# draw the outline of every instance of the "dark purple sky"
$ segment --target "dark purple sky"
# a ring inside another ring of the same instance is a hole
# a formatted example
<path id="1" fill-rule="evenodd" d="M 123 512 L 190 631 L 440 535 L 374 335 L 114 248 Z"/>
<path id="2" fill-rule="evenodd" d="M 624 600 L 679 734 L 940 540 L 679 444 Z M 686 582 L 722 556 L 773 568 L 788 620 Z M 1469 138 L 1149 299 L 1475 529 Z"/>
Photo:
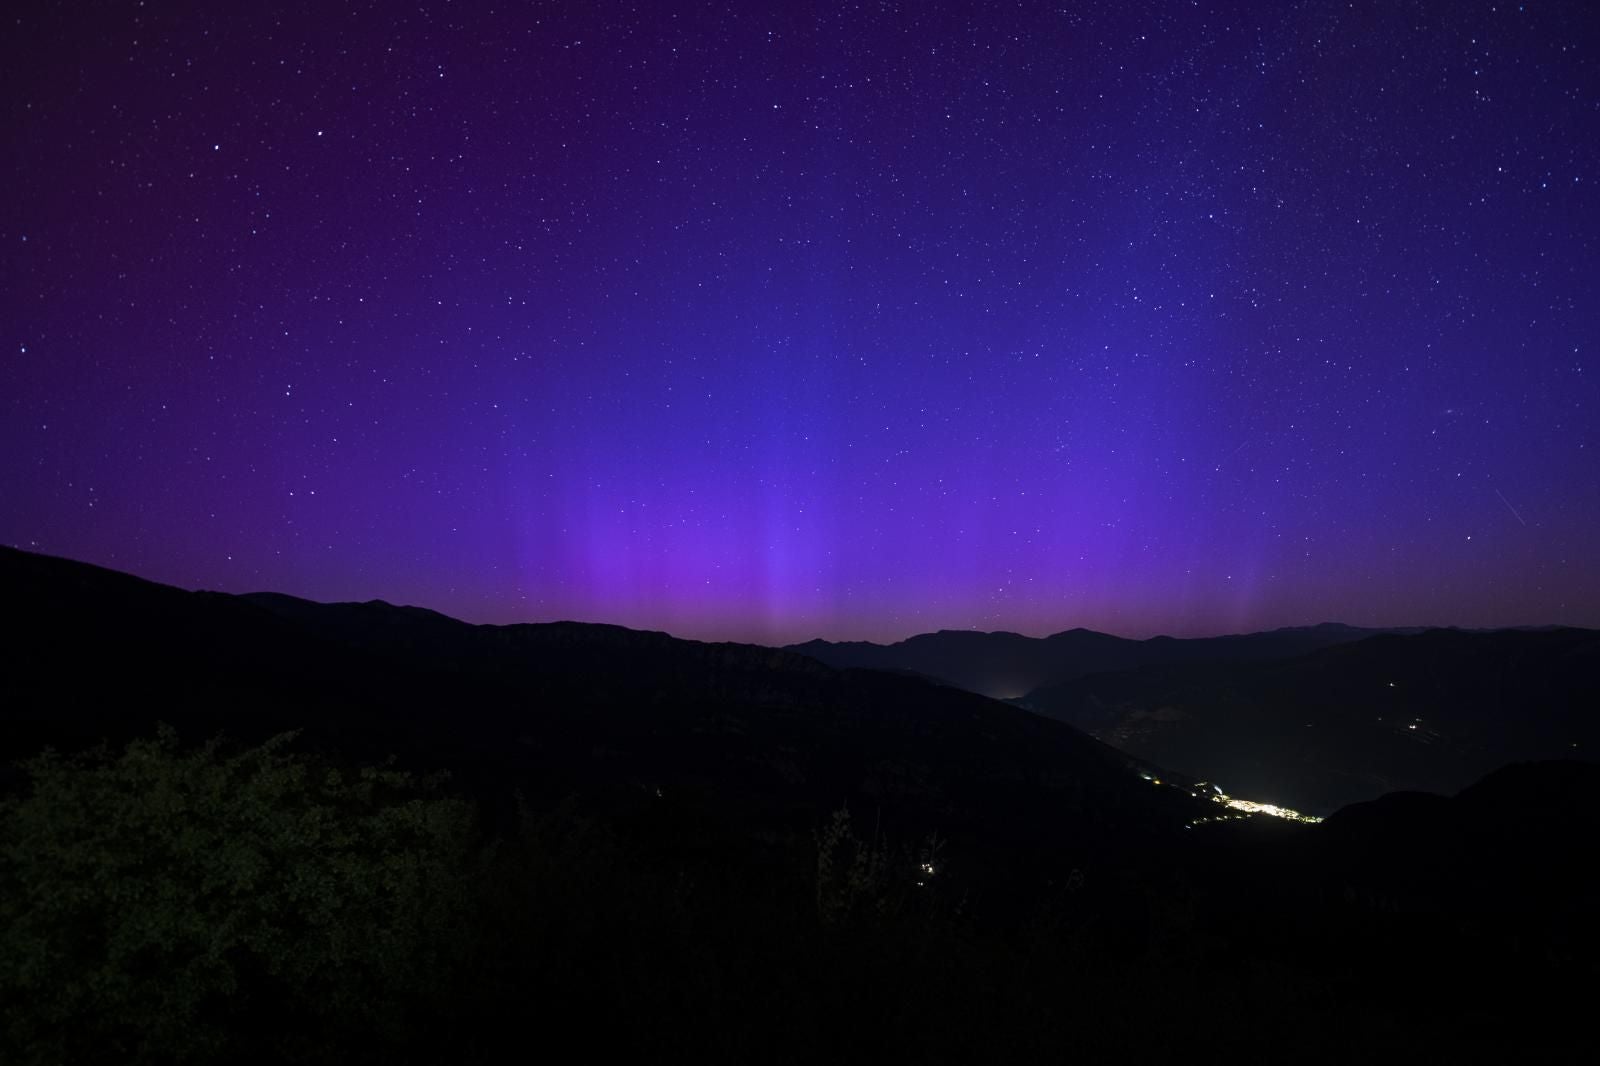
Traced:
<path id="1" fill-rule="evenodd" d="M 3 366 L 0 370 L 0 541 L 198 587 L 418 603 L 475 621 L 582 619 L 741 639 L 894 638 L 938 627 L 1202 634 L 1302 623 L 1600 624 L 1600 12 L 1581 2 L 834 4 L 174 4 L 152 1 L 9 6 L 4 39 Z"/>

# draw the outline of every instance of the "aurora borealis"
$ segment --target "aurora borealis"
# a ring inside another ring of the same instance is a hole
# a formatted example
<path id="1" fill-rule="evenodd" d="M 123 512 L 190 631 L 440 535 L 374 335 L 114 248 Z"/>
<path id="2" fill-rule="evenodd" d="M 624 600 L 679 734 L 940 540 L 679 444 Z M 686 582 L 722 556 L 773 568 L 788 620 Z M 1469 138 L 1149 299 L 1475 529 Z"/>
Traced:
<path id="1" fill-rule="evenodd" d="M 296 4 L 232 8 L 148 2 L 15 7 L 5 47 L 4 362 L 0 364 L 0 541 L 194 587 L 415 603 L 474 621 L 596 620 L 719 640 L 890 639 L 939 627 L 1193 635 L 1335 620 L 1364 625 L 1600 624 L 1600 298 L 1600 14 L 1584 3 L 622 4 Z"/>

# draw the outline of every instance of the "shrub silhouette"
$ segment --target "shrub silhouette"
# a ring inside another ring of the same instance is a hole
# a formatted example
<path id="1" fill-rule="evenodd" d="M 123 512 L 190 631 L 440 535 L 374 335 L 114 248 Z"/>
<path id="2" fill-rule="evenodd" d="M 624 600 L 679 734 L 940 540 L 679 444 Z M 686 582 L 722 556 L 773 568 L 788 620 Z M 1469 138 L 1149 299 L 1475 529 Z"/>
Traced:
<path id="1" fill-rule="evenodd" d="M 818 917 L 824 926 L 836 926 L 858 916 L 885 913 L 889 903 L 889 853 L 881 834 L 875 832 L 872 841 L 863 840 L 854 832 L 848 807 L 840 807 L 833 812 L 827 825 L 817 832 L 816 900 Z"/>
<path id="2" fill-rule="evenodd" d="M 530 1057 L 602 1061 L 765 1062 L 1190 1061 L 1218 1048 L 1239 1061 L 1352 1061 L 1379 1045 L 1392 1057 L 1431 1061 L 1457 1041 L 1455 1012 L 1409 1021 L 1353 995 L 1338 968 L 1295 951 L 1293 909 L 1253 914 L 1286 879 L 1253 888 L 1283 856 L 1238 848 L 1178 864 L 1164 851 L 1144 863 L 1093 856 L 1090 870 L 990 848 L 968 830 L 946 841 L 892 812 L 860 834 L 848 808 L 752 830 L 715 805 L 669 802 L 639 788 L 477 794 L 496 839 L 480 832 L 473 804 L 445 793 L 441 783 L 384 767 L 352 769 L 290 750 L 291 734 L 245 750 L 216 742 L 187 748 L 168 728 L 117 751 L 38 756 L 22 764 L 21 788 L 0 803 L 0 1063 L 123 1062 L 497 1062 L 509 1046 Z M 1357 912 L 1307 908 L 1307 924 L 1339 919 L 1328 940 L 1392 931 Z M 1593 983 L 1572 982 L 1573 1003 Z M 1250 905 L 1220 912 L 1218 898 Z"/>
<path id="3" fill-rule="evenodd" d="M 400 1035 L 406 1012 L 449 974 L 474 863 L 472 807 L 437 791 L 439 783 L 385 768 L 339 769 L 317 757 L 285 751 L 293 733 L 229 755 L 217 740 L 186 751 L 165 726 L 154 739 L 135 740 L 117 755 L 103 749 L 70 759 L 48 751 L 23 764 L 29 787 L 0 803 L 0 924 L 7 932 L 0 977 L 7 1062 L 176 1062 L 227 1057 L 314 1059 L 337 1048 L 347 1062 L 350 1043 L 333 1037 L 352 1029 L 374 1056 Z"/>

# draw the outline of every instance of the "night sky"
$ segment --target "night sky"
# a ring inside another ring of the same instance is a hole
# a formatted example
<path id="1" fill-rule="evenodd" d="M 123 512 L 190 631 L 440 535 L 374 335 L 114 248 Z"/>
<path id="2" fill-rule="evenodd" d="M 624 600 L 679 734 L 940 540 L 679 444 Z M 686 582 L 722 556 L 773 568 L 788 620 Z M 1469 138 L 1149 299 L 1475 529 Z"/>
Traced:
<path id="1" fill-rule="evenodd" d="M 194 587 L 417 603 L 474 621 L 600 620 L 709 639 L 897 638 L 936 627 L 1193 635 L 1339 620 L 1356 624 L 1600 624 L 1600 11 L 1585 2 L 833 4 L 508 3 L 177 5 L 153 1 L 9 6 L 2 57 L 5 158 L 0 287 L 0 541 Z"/>

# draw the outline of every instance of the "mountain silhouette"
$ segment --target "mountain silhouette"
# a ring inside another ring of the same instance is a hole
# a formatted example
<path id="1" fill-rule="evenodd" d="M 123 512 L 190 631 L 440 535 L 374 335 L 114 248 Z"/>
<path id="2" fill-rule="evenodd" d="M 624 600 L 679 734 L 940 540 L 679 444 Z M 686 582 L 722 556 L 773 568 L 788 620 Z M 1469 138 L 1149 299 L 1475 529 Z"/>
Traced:
<path id="1" fill-rule="evenodd" d="M 1238 663 L 1287 658 L 1387 631 L 1327 623 L 1314 626 L 1286 628 L 1265 632 L 1207 638 L 1183 639 L 1162 636 L 1136 641 L 1078 627 L 1038 639 L 1014 633 L 947 630 L 917 635 L 892 644 L 814 640 L 786 647 L 837 667 L 856 667 L 917 674 L 996 698 L 1018 698 L 1039 688 L 1099 672 L 1200 662 Z"/>
<path id="2" fill-rule="evenodd" d="M 1495 758 L 1563 738 L 1591 721 L 1595 634 L 1579 630 L 1381 635 L 1282 660 L 1168 665 L 1090 676 L 1031 695 L 1129 745 L 1195 755 L 1194 766 L 1149 762 L 1028 709 L 902 672 L 833 667 L 798 652 L 585 624 L 474 626 L 421 608 L 186 591 L 81 563 L 0 548 L 9 627 L 0 679 L 0 757 L 149 737 L 160 721 L 191 743 L 221 733 L 250 744 L 292 728 L 317 782 L 394 757 L 403 769 L 450 771 L 450 792 L 474 810 L 469 902 L 438 916 L 455 959 L 382 1038 L 336 1012 L 320 1015 L 242 953 L 204 1017 L 240 1050 L 313 1023 L 319 1061 L 477 1061 L 514 1041 L 679 1061 L 1034 1061 L 1070 1047 L 1091 1061 L 1170 1062 L 1206 1058 L 1352 1062 L 1378 1047 L 1411 1060 L 1525 1059 L 1582 1039 L 1600 948 L 1593 841 L 1600 826 L 1600 766 L 1568 760 Z M 112 834 L 119 879 L 78 894 L 26 878 L 75 848 L 96 803 L 125 803 L 85 762 L 35 760 L 0 777 L 0 810 L 53 847 L 5 849 L 0 874 L 33 886 L 42 905 L 6 911 L 32 923 L 35 963 L 135 991 L 165 979 L 149 959 L 108 956 L 96 936 L 132 899 L 176 902 L 146 913 L 183 915 L 194 892 L 221 927 L 199 927 L 198 958 L 233 927 L 209 880 L 183 881 L 183 863 L 146 863 Z M 1440 793 L 1405 791 L 1341 808 L 1319 826 L 1239 816 L 1194 795 L 1188 778 L 1235 751 L 1233 793 L 1272 757 L 1291 758 L 1277 780 L 1332 797 L 1345 761 L 1363 759 L 1399 781 L 1415 766 L 1384 753 L 1422 751 L 1439 781 L 1488 759 L 1493 771 Z M 298 807 L 263 809 L 231 808 L 291 831 L 283 888 L 311 882 L 337 915 L 349 869 L 419 868 L 415 843 L 342 856 L 299 845 Z M 43 999 L 6 1016 L 82 1055 L 31 1054 L 36 1061 L 119 1061 L 100 1036 L 142 1040 L 152 1062 L 165 1036 L 105 1021 L 89 1007 L 58 1026 Z M 145 748 L 151 779 L 170 789 L 194 756 Z M 38 781 L 40 772 L 87 806 L 17 803 Z M 1360 717 L 1421 712 L 1429 730 L 1371 731 Z M 1069 648 L 1149 645 L 1082 633 L 1050 638 Z M 160 840 L 182 855 L 192 825 L 180 818 Z M 31 989 L 32 969 L 0 968 L 7 989 Z M 333 946 L 382 963 L 390 943 Z M 379 924 L 420 960 L 421 934 Z M 1290 745 L 1309 719 L 1332 739 Z M 361 818 L 322 827 L 360 839 Z M 1341 634 L 1275 634 L 1279 646 Z M 1532 707 L 1525 721 L 1502 721 L 1508 706 Z"/>
<path id="3" fill-rule="evenodd" d="M 1199 802 L 1181 790 L 1153 789 L 1136 772 L 1144 765 L 1062 723 L 958 689 L 884 672 L 834 669 L 803 655 L 759 646 L 679 640 L 661 633 L 590 624 L 470 625 L 428 610 L 373 602 L 321 604 L 284 595 L 189 592 L 80 563 L 3 548 L 0 570 L 14 624 L 0 695 L 6 726 L 2 755 L 26 755 L 48 743 L 67 748 L 140 735 L 161 719 L 201 737 L 222 730 L 247 740 L 300 728 L 308 741 L 353 759 L 390 755 L 421 769 L 447 767 L 473 787 L 523 790 L 547 797 L 576 793 L 624 806 L 658 793 L 692 809 L 732 840 L 759 822 L 808 832 L 821 813 L 843 805 L 874 812 L 913 833 L 932 828 L 988 853 L 1070 838 L 1077 850 L 1126 851 L 1139 839 L 1179 832 Z"/>
<path id="4" fill-rule="evenodd" d="M 1278 662 L 1165 666 L 1091 675 L 1036 690 L 1016 703 L 1077 726 L 1123 750 L 1188 774 L 1222 782 L 1236 793 L 1319 813 L 1395 791 L 1454 792 L 1509 761 L 1583 757 L 1600 749 L 1600 632 L 1558 627 L 1492 631 L 1434 630 L 1408 634 L 1382 634 Z"/>

